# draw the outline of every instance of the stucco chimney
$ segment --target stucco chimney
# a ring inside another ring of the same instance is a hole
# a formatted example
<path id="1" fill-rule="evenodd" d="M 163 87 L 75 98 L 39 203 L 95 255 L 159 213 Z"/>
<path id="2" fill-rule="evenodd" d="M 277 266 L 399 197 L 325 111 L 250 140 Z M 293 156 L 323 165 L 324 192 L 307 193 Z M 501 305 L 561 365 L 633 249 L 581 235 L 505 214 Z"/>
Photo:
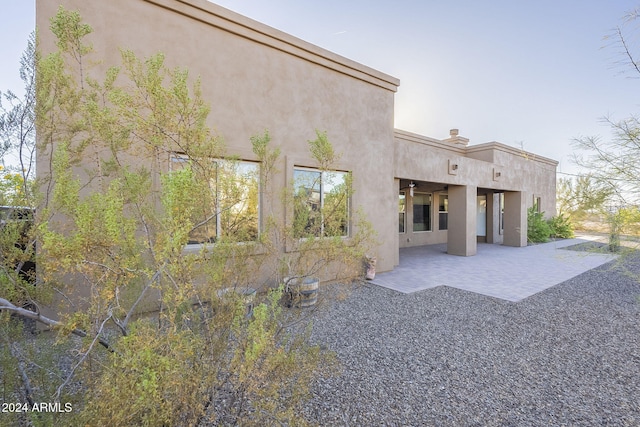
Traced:
<path id="1" fill-rule="evenodd" d="M 470 139 L 459 136 L 459 129 L 455 128 L 454 129 L 450 129 L 450 137 L 442 141 L 456 145 L 458 145 L 467 146 L 469 142 L 469 140 Z"/>

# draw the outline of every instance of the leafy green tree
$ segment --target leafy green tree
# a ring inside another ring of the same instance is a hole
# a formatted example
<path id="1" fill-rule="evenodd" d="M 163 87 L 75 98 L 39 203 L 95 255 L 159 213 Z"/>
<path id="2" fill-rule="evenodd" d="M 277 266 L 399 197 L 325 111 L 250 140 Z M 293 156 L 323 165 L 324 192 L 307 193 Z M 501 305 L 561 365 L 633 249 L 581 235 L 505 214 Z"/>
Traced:
<path id="1" fill-rule="evenodd" d="M 600 212 L 610 199 L 613 193 L 612 188 L 599 182 L 590 175 L 583 175 L 575 179 L 561 178 L 558 180 L 557 193 L 557 198 L 558 214 L 567 216 L 574 221 L 582 221 L 589 213 Z"/>

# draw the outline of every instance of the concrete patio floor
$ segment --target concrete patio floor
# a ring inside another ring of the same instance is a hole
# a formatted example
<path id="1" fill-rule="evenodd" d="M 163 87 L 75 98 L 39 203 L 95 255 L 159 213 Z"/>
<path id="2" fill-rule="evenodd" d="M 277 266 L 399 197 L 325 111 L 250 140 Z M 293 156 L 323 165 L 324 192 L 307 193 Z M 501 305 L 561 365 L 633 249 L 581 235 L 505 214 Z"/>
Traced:
<path id="1" fill-rule="evenodd" d="M 478 243 L 476 256 L 464 257 L 446 254 L 446 244 L 440 244 L 400 249 L 400 264 L 393 271 L 377 274 L 371 283 L 404 293 L 410 293 L 441 286 L 448 286 L 514 302 L 519 301 L 603 264 L 615 259 L 614 255 L 567 250 L 562 248 L 597 239 L 594 237 L 584 236 L 580 238 L 562 240 L 519 248 L 493 244 Z"/>

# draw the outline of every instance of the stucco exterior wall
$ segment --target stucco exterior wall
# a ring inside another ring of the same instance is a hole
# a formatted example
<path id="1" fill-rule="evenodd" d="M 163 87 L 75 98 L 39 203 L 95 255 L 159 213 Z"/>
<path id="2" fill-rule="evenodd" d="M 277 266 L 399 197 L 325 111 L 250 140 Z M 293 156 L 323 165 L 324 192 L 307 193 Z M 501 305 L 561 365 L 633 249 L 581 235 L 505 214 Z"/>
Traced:
<path id="1" fill-rule="evenodd" d="M 395 131 L 395 175 L 401 178 L 461 185 L 472 183 L 478 187 L 501 190 L 538 192 L 552 199 L 555 207 L 555 170 L 557 162 L 498 143 L 492 143 L 481 146 L 461 147 L 402 131 Z M 458 165 L 457 169 L 450 170 L 450 164 Z M 493 159 L 493 161 L 482 160 L 474 157 Z M 501 173 L 495 177 L 495 172 Z"/>
<path id="2" fill-rule="evenodd" d="M 315 130 L 325 131 L 341 158 L 337 168 L 353 172 L 353 206 L 367 212 L 381 242 L 395 239 L 393 210 L 397 202 L 393 188 L 393 173 L 390 159 L 393 155 L 393 99 L 399 80 L 349 60 L 203 0 L 62 0 L 58 2 L 37 1 L 37 23 L 44 53 L 54 49 L 53 38 L 48 29 L 49 18 L 55 14 L 59 3 L 69 10 L 77 10 L 94 31 L 90 39 L 101 63 L 91 71 L 95 77 L 103 76 L 107 67 L 120 64 L 120 48 L 129 49 L 142 58 L 162 51 L 170 68 L 178 66 L 188 69 L 191 76 L 201 78 L 204 98 L 210 103 L 209 125 L 224 138 L 228 154 L 255 161 L 249 138 L 268 129 L 274 145 L 279 146 L 284 155 L 278 168 L 281 172 L 272 181 L 274 186 L 264 192 L 279 195 L 294 166 L 317 166 L 309 154 L 307 141 L 316 137 Z M 380 271 L 392 269 L 396 255 L 382 244 L 376 252 Z M 271 214 L 283 221 L 285 213 L 279 200 L 270 199 L 263 202 L 264 214 Z"/>
<path id="3" fill-rule="evenodd" d="M 527 207 L 533 206 L 534 200 L 538 199 L 547 218 L 555 215 L 556 195 L 556 161 L 495 142 L 477 145 L 458 144 L 448 140 L 439 140 L 403 131 L 396 130 L 394 141 L 395 158 L 394 175 L 400 179 L 399 192 L 410 182 L 418 183 L 415 190 L 433 194 L 432 208 L 433 226 L 430 232 L 411 232 L 411 201 L 408 201 L 407 223 L 406 232 L 399 235 L 399 247 L 405 247 L 448 242 L 449 233 L 437 229 L 438 201 L 439 194 L 446 194 L 449 186 L 476 186 L 478 195 L 508 192 L 521 192 Z M 491 207 L 487 211 L 493 221 L 497 222 L 494 201 L 490 197 Z M 499 238 L 492 224 L 487 228 L 492 234 L 488 241 L 498 242 Z"/>

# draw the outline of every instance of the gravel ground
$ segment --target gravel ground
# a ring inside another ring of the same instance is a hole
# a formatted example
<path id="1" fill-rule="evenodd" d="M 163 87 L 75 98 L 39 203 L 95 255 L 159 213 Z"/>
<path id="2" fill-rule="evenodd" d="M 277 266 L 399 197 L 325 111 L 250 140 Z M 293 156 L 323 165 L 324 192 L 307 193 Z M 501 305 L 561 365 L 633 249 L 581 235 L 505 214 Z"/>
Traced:
<path id="1" fill-rule="evenodd" d="M 309 418 L 322 425 L 359 426 L 529 426 L 555 425 L 578 426 L 609 425 L 613 426 L 640 425 L 640 284 L 611 262 L 517 303 L 510 302 L 446 287 L 440 287 L 407 295 L 373 285 L 357 286 L 345 300 L 323 304 L 314 314 L 313 340 L 337 353 L 344 369 L 338 376 L 318 381 L 313 390 L 314 396 L 305 409 Z M 627 267 L 640 274 L 640 256 L 626 260 Z"/>

